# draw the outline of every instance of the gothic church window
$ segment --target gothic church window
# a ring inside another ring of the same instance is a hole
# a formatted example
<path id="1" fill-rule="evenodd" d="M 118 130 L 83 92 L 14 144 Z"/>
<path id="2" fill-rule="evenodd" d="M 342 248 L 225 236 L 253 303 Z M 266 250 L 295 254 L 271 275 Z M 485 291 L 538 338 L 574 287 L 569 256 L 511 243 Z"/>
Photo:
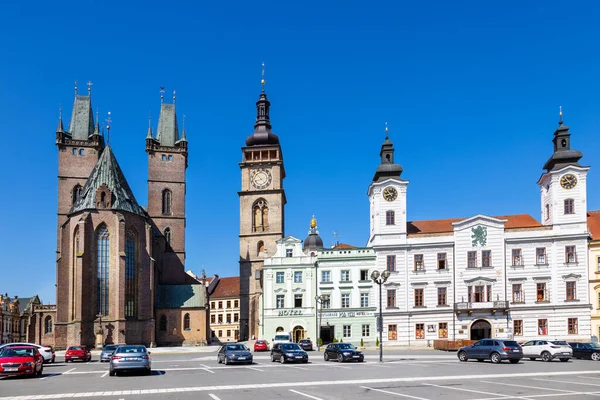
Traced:
<path id="1" fill-rule="evenodd" d="M 164 235 L 166 242 L 168 246 L 171 246 L 171 241 L 172 237 L 170 228 L 166 228 L 164 232 Z"/>
<path id="2" fill-rule="evenodd" d="M 51 334 L 53 331 L 53 327 L 52 320 L 51 316 L 46 316 L 45 320 L 44 321 L 44 330 L 45 334 Z"/>
<path id="3" fill-rule="evenodd" d="M 165 215 L 170 215 L 172 212 L 171 208 L 172 202 L 172 192 L 168 189 L 164 189 L 162 193 L 162 214 Z"/>
<path id="4" fill-rule="evenodd" d="M 265 250 L 264 246 L 264 242 L 263 241 L 259 241 L 257 244 L 257 255 L 264 252 Z"/>
<path id="5" fill-rule="evenodd" d="M 184 330 L 188 331 L 191 330 L 190 323 L 190 314 L 188 313 L 186 313 L 184 317 Z"/>
<path id="6" fill-rule="evenodd" d="M 109 280 L 110 258 L 110 241 L 109 232 L 106 226 L 102 225 L 98 230 L 97 235 L 97 252 L 96 256 L 97 260 L 97 310 L 95 314 L 105 316 L 109 315 Z"/>
<path id="7" fill-rule="evenodd" d="M 269 211 L 267 202 L 263 199 L 258 199 L 253 206 L 253 232 L 266 232 L 268 229 L 268 223 Z"/>
<path id="8" fill-rule="evenodd" d="M 161 315 L 159 325 L 159 330 L 165 332 L 167 331 L 167 319 L 165 314 Z"/>
<path id="9" fill-rule="evenodd" d="M 74 205 L 81 196 L 82 191 L 82 187 L 78 184 L 76 185 L 75 185 L 72 191 L 72 205 Z"/>
<path id="10" fill-rule="evenodd" d="M 125 314 L 126 318 L 133 318 L 136 316 L 137 304 L 137 299 L 136 292 L 137 287 L 135 243 L 135 235 L 132 231 L 128 231 L 126 235 L 126 260 L 125 283 Z"/>

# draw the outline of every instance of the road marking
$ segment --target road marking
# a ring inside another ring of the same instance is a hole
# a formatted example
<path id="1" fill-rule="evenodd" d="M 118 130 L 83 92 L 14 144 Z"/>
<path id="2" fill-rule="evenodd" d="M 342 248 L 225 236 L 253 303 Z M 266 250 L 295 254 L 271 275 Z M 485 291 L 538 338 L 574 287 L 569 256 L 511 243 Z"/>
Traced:
<path id="1" fill-rule="evenodd" d="M 208 368 L 206 368 L 202 369 L 210 373 L 215 374 L 215 372 Z"/>
<path id="2" fill-rule="evenodd" d="M 303 370 L 308 370 L 310 369 L 302 367 L 296 366 L 288 366 L 286 367 L 291 368 Z"/>
<path id="3" fill-rule="evenodd" d="M 367 364 L 374 367 L 392 368 L 391 367 L 391 366 L 380 364 L 373 363 L 371 364 Z"/>
<path id="4" fill-rule="evenodd" d="M 365 389 L 393 395 L 403 397 L 409 398 L 417 400 L 430 400 L 428 399 L 404 394 L 393 392 L 380 389 L 373 388 L 364 386 L 360 386 L 360 388 L 364 388 Z"/>
<path id="5" fill-rule="evenodd" d="M 204 364 L 199 364 L 200 366 L 205 368 L 209 369 L 210 367 Z"/>
<path id="6" fill-rule="evenodd" d="M 500 394 L 481 391 L 474 390 L 470 389 L 458 388 L 449 386 L 441 385 L 437 385 L 433 384 L 423 383 L 423 385 L 427 386 L 438 387 L 436 388 L 448 389 L 467 392 L 474 393 L 499 396 L 498 398 L 507 398 L 514 399 L 512 398 L 523 399 L 527 399 L 527 397 L 520 397 Z"/>
<path id="7" fill-rule="evenodd" d="M 211 393 L 209 395 L 212 399 L 216 400 L 220 400 L 219 397 L 218 397 L 215 395 Z"/>
<path id="8" fill-rule="evenodd" d="M 244 368 L 250 369 L 261 372 L 264 372 L 264 370 L 254 367 L 246 367 Z"/>
<path id="9" fill-rule="evenodd" d="M 321 386 L 360 385 L 409 382 L 426 382 L 463 381 L 487 379 L 547 377 L 562 376 L 598 375 L 598 371 L 582 370 L 584 371 L 564 371 L 517 373 L 495 373 L 463 375 L 426 376 L 405 377 L 335 380 L 308 381 L 302 381 L 246 384 L 176 388 L 158 389 L 158 393 L 195 392 L 215 392 L 213 391 L 264 389 L 282 388 L 286 389 L 293 388 Z M 593 395 L 599 392 L 556 393 L 543 395 L 511 396 L 455 388 L 448 386 L 421 383 L 426 386 L 432 386 L 444 389 L 453 389 L 485 394 L 489 396 L 494 396 L 498 399 L 516 398 L 523 399 L 580 394 Z M 94 392 L 70 392 L 72 393 L 52 394 L 42 395 L 44 399 L 50 399 L 88 397 Z M 101 396 L 109 396 L 130 395 L 132 391 L 104 391 Z M 31 395 L 0 397 L 0 400 L 31 400 Z M 137 390 L 135 394 L 153 394 L 156 389 Z"/>
<path id="10" fill-rule="evenodd" d="M 289 389 L 289 391 L 306 397 L 310 398 L 314 400 L 322 400 L 324 399 L 320 398 L 304 393 L 291 389 Z"/>
<path id="11" fill-rule="evenodd" d="M 541 381 L 545 381 L 561 383 L 565 383 L 582 385 L 589 386 L 600 386 L 600 384 L 596 384 L 580 382 L 574 382 L 576 381 L 570 382 L 572 381 L 566 382 L 568 381 L 553 380 L 537 378 L 538 379 L 535 378 L 531 380 Z M 596 377 L 592 378 L 595 379 L 599 379 Z"/>
<path id="12" fill-rule="evenodd" d="M 541 387 L 532 386 L 515 384 L 504 383 L 500 382 L 488 381 L 480 381 L 480 382 L 489 384 L 493 384 L 507 386 L 523 388 L 535 389 L 542 390 L 551 391 L 555 391 L 569 393 L 574 393 L 577 391 L 558 389 L 553 389 Z"/>
<path id="13" fill-rule="evenodd" d="M 65 372 L 62 373 L 64 374 L 68 374 L 75 370 L 77 368 L 73 368 Z"/>
<path id="14" fill-rule="evenodd" d="M 101 377 L 102 378 L 106 377 L 107 376 L 109 372 L 108 371 L 104 373 Z"/>

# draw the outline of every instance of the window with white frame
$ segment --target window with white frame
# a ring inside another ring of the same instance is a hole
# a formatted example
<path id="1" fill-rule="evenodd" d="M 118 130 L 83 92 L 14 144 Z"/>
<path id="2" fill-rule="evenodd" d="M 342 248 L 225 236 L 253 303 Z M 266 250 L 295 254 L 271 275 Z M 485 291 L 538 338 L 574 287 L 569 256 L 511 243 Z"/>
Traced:
<path id="1" fill-rule="evenodd" d="M 423 258 L 423 254 L 415 254 L 414 257 L 414 271 L 423 271 L 425 270 Z"/>
<path id="2" fill-rule="evenodd" d="M 343 325 L 343 337 L 348 338 L 346 337 L 351 337 L 351 325 Z"/>
<path id="3" fill-rule="evenodd" d="M 360 280 L 363 281 L 369 281 L 369 277 L 368 270 L 365 269 L 361 269 L 360 272 Z"/>
<path id="4" fill-rule="evenodd" d="M 578 334 L 578 318 L 568 318 L 568 334 Z"/>
<path id="5" fill-rule="evenodd" d="M 536 265 L 547 265 L 548 263 L 547 264 L 546 248 L 536 248 Z"/>
<path id="6" fill-rule="evenodd" d="M 369 293 L 360 293 L 360 304 L 361 308 L 365 308 L 369 307 Z"/>
<path id="7" fill-rule="evenodd" d="M 293 256 L 293 249 L 286 249 L 286 257 L 288 257 L 288 258 Z"/>
<path id="8" fill-rule="evenodd" d="M 491 250 L 482 250 L 482 267 L 487 268 L 492 266 L 491 254 Z"/>
<path id="9" fill-rule="evenodd" d="M 386 225 L 395 225 L 395 213 L 393 210 L 390 210 L 386 211 Z"/>
<path id="10" fill-rule="evenodd" d="M 302 283 L 303 279 L 303 275 L 302 271 L 294 271 L 294 283 Z"/>
<path id="11" fill-rule="evenodd" d="M 284 272 L 276 272 L 276 283 L 284 283 Z"/>
<path id="12" fill-rule="evenodd" d="M 345 293 L 341 294 L 341 308 L 350 308 L 350 294 L 348 293 Z"/>
<path id="13" fill-rule="evenodd" d="M 566 283 L 566 300 L 569 301 L 573 301 L 577 300 L 576 289 L 576 282 L 574 281 L 569 281 L 567 282 Z"/>
<path id="14" fill-rule="evenodd" d="M 331 271 L 321 271 L 321 282 L 332 282 L 331 277 Z"/>
<path id="15" fill-rule="evenodd" d="M 518 283 L 520 284 L 512 284 L 512 301 L 515 303 L 522 303 L 524 296 L 523 298 L 522 284 Z"/>
<path id="16" fill-rule="evenodd" d="M 301 308 L 302 306 L 302 301 L 303 297 L 302 294 L 295 294 L 294 297 L 294 307 L 297 308 Z"/>
<path id="17" fill-rule="evenodd" d="M 572 246 L 565 246 L 565 262 L 566 264 L 577 263 L 576 246 L 570 245 Z"/>
<path id="18" fill-rule="evenodd" d="M 522 253 L 522 249 L 512 249 L 512 266 L 522 266 L 523 264 Z"/>
<path id="19" fill-rule="evenodd" d="M 443 270 L 447 269 L 447 257 L 446 253 L 438 253 L 437 256 L 438 264 L 438 268 L 439 270 Z"/>
<path id="20" fill-rule="evenodd" d="M 538 302 L 542 302 L 549 301 L 549 299 L 546 282 L 540 282 L 536 283 L 536 301 Z"/>
<path id="21" fill-rule="evenodd" d="M 394 255 L 387 255 L 386 258 L 386 268 L 388 272 L 395 272 L 396 270 L 396 256 Z"/>
<path id="22" fill-rule="evenodd" d="M 350 280 L 350 270 L 342 270 L 341 273 L 341 281 L 344 282 L 349 282 Z"/>
<path id="23" fill-rule="evenodd" d="M 437 292 L 438 290 L 438 306 L 446 306 L 447 304 L 447 288 L 445 287 L 438 287 Z"/>
<path id="24" fill-rule="evenodd" d="M 467 267 L 470 268 L 476 268 L 477 266 L 477 251 L 469 251 L 467 254 Z"/>
<path id="25" fill-rule="evenodd" d="M 330 295 L 324 295 L 324 296 L 321 301 L 321 308 L 323 309 L 327 309 L 331 308 L 331 306 Z"/>
<path id="26" fill-rule="evenodd" d="M 370 325 L 367 324 L 363 324 L 362 327 L 362 336 L 365 337 L 369 337 L 370 335 Z"/>
<path id="27" fill-rule="evenodd" d="M 276 308 L 285 308 L 285 295 L 276 295 Z"/>

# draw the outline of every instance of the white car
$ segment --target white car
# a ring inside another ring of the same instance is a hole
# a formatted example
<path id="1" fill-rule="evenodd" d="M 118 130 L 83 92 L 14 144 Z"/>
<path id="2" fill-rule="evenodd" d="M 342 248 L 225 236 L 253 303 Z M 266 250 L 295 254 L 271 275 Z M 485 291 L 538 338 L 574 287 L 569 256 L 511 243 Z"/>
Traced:
<path id="1" fill-rule="evenodd" d="M 548 362 L 556 358 L 560 359 L 560 361 L 565 362 L 569 361 L 573 354 L 572 349 L 565 341 L 537 340 L 533 340 L 527 342 L 522 345 L 523 355 L 524 358 L 528 358 L 533 361 L 540 357 L 543 361 Z"/>
<path id="2" fill-rule="evenodd" d="M 19 346 L 23 345 L 32 346 L 36 347 L 41 355 L 42 355 L 44 359 L 44 363 L 54 363 L 55 359 L 55 352 L 51 346 L 44 346 L 36 344 L 30 343 L 7 343 L 0 346 L 0 350 L 9 346 Z"/>

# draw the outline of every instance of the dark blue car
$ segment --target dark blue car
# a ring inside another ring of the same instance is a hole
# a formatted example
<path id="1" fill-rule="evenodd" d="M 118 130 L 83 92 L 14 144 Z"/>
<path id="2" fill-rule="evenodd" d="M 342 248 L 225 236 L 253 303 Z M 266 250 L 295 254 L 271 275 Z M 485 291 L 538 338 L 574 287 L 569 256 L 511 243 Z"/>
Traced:
<path id="1" fill-rule="evenodd" d="M 457 355 L 460 361 L 466 362 L 470 359 L 475 359 L 481 362 L 487 359 L 491 360 L 495 364 L 499 363 L 503 360 L 509 360 L 509 362 L 514 364 L 518 363 L 523 356 L 522 348 L 517 342 L 512 340 L 492 339 L 482 339 L 470 346 L 466 346 L 459 349 Z"/>

